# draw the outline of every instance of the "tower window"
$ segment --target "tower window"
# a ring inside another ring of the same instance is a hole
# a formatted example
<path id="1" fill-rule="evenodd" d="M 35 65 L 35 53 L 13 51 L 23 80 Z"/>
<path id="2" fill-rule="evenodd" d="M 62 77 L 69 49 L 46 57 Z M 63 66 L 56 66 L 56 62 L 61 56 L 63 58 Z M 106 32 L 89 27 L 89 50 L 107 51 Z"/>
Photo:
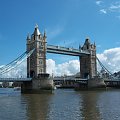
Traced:
<path id="1" fill-rule="evenodd" d="M 39 42 L 39 46 L 41 46 L 41 42 Z"/>
<path id="2" fill-rule="evenodd" d="M 39 38 L 40 40 L 40 36 L 39 34 Z"/>
<path id="3" fill-rule="evenodd" d="M 40 69 L 39 72 L 42 73 L 43 73 L 43 69 Z"/>
<path id="4" fill-rule="evenodd" d="M 39 46 L 39 49 L 42 50 L 43 50 L 43 46 Z"/>
<path id="5" fill-rule="evenodd" d="M 89 49 L 89 46 L 87 44 L 87 49 Z"/>
<path id="6" fill-rule="evenodd" d="M 41 61 L 40 59 L 39 64 L 42 65 L 43 63 L 42 59 Z"/>
<path id="7" fill-rule="evenodd" d="M 34 41 L 35 39 L 35 34 L 34 36 Z"/>
<path id="8" fill-rule="evenodd" d="M 40 54 L 39 52 L 39 56 L 42 56 L 41 52 Z"/>

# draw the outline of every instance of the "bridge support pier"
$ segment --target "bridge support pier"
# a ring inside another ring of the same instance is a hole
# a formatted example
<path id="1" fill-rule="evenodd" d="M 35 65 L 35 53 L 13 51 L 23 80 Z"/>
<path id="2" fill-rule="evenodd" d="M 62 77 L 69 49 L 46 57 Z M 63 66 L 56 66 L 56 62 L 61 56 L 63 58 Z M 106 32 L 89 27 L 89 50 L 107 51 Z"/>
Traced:
<path id="1" fill-rule="evenodd" d="M 88 80 L 88 89 L 91 88 L 106 88 L 106 85 L 103 79 L 101 78 L 95 77 Z"/>
<path id="2" fill-rule="evenodd" d="M 54 90 L 53 79 L 49 77 L 49 74 L 40 74 L 38 78 L 33 78 L 31 82 L 24 82 L 21 87 L 21 93 L 35 93 L 33 94 L 37 93 L 41 93 L 45 92 L 50 93 Z"/>
<path id="3" fill-rule="evenodd" d="M 21 85 L 21 93 L 27 93 L 32 90 L 32 81 L 28 81 L 30 82 L 23 82 Z"/>

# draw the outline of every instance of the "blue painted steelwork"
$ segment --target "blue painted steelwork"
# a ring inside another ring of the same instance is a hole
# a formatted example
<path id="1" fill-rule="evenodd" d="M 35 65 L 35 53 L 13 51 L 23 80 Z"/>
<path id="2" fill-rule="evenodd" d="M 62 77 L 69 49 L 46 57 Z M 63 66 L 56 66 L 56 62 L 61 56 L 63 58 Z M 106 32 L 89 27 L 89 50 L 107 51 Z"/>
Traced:
<path id="1" fill-rule="evenodd" d="M 77 56 L 89 55 L 90 53 L 90 52 L 86 50 L 87 51 L 84 50 L 72 48 L 63 47 L 59 46 L 47 45 L 47 53 L 53 53 L 66 55 Z"/>
<path id="2" fill-rule="evenodd" d="M 31 78 L 0 78 L 0 82 L 20 82 L 31 81 L 33 79 Z"/>
<path id="3" fill-rule="evenodd" d="M 11 62 L 4 66 L 0 68 L 0 74 L 2 75 L 10 71 L 15 68 L 22 63 L 24 59 L 28 58 L 34 51 L 36 49 L 34 49 L 29 52 L 25 51 L 27 52 L 25 52 L 17 58 Z"/>

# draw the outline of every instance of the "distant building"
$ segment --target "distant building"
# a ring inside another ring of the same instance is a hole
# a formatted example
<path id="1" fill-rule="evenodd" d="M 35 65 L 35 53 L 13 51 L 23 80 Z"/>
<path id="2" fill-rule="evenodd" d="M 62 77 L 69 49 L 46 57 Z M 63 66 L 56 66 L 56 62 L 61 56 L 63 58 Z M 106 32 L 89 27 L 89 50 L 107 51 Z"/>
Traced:
<path id="1" fill-rule="evenodd" d="M 2 82 L 2 86 L 5 88 L 9 87 L 9 82 Z"/>

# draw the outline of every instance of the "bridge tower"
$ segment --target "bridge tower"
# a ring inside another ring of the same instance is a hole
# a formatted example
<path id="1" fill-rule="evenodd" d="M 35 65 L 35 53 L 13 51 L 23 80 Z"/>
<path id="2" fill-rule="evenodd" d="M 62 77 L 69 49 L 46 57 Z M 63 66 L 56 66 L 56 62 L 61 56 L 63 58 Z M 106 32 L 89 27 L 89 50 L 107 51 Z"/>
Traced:
<path id="1" fill-rule="evenodd" d="M 88 38 L 86 38 L 85 42 L 82 48 L 81 49 L 85 51 L 89 51 L 90 55 L 85 56 L 81 56 L 80 59 L 80 74 L 81 78 L 92 78 L 96 76 L 97 76 L 97 71 L 96 56 L 96 47 L 95 43 L 93 44 L 90 43 L 90 39 Z"/>
<path id="2" fill-rule="evenodd" d="M 27 37 L 27 42 L 26 46 L 28 54 L 31 50 L 35 49 L 34 50 L 33 52 L 27 59 L 27 77 L 33 78 L 31 82 L 24 82 L 22 85 L 22 87 L 21 92 L 24 93 L 40 93 L 42 89 L 43 90 L 52 90 L 53 88 L 53 80 L 51 79 L 50 78 L 48 73 L 46 73 L 46 43 L 47 43 L 46 40 L 47 36 L 46 38 L 46 35 L 45 31 L 44 34 L 41 34 L 38 28 L 38 25 L 36 25 L 33 33 L 30 37 L 29 33 Z"/>
<path id="3" fill-rule="evenodd" d="M 29 58 L 28 56 L 27 63 L 27 77 L 37 78 L 40 75 L 38 74 L 45 73 L 46 73 L 46 34 L 44 31 L 44 35 L 41 34 L 38 28 L 38 25 L 36 25 L 33 33 L 30 38 L 30 35 L 27 36 L 27 52 L 29 52 L 34 49 L 35 49 L 31 56 Z"/>
<path id="4" fill-rule="evenodd" d="M 91 89 L 96 88 L 105 88 L 106 86 L 103 79 L 102 79 L 98 77 L 97 76 L 97 70 L 96 55 L 96 47 L 95 43 L 93 44 L 90 43 L 90 39 L 88 38 L 86 38 L 85 42 L 82 48 L 81 49 L 81 50 L 88 51 L 89 51 L 90 55 L 85 56 L 87 55 L 85 55 L 80 57 L 80 70 L 81 78 L 87 78 L 88 80 L 88 86 L 86 87 L 91 88 L 93 88 Z"/>

